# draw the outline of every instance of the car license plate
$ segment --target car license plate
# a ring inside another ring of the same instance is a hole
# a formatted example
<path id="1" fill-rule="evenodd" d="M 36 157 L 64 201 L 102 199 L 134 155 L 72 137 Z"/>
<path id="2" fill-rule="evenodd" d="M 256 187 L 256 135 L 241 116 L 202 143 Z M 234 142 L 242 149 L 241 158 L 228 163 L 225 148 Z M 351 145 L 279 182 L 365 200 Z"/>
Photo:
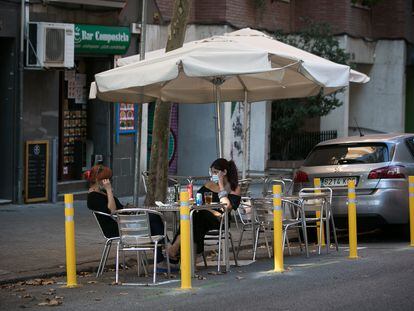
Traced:
<path id="1" fill-rule="evenodd" d="M 356 177 L 338 177 L 332 178 L 328 177 L 330 178 L 321 178 L 321 180 L 322 186 L 327 187 L 340 187 L 347 186 L 349 180 L 350 182 L 352 179 L 355 183 L 356 186 L 358 182 L 358 178 Z"/>

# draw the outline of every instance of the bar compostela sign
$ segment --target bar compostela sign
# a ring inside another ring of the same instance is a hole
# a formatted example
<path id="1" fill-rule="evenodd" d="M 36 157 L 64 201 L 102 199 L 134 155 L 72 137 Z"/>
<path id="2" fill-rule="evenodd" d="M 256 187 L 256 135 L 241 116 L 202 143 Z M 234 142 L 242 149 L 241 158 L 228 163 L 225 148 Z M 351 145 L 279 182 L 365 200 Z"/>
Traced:
<path id="1" fill-rule="evenodd" d="M 100 54 L 119 54 L 121 55 L 125 53 L 129 47 L 131 35 L 128 27 L 118 27 L 94 25 L 87 25 L 75 24 L 75 53 Z"/>

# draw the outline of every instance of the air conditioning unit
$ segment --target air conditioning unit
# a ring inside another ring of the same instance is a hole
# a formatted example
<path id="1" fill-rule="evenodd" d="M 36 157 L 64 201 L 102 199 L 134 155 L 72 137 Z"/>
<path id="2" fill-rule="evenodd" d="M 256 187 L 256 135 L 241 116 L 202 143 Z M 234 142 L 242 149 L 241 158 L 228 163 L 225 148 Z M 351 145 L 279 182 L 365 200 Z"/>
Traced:
<path id="1" fill-rule="evenodd" d="M 39 22 L 37 23 L 29 23 L 28 28 L 28 36 L 26 52 L 26 66 L 31 67 L 58 68 L 70 68 L 74 67 L 74 24 L 54 23 L 49 23 Z"/>

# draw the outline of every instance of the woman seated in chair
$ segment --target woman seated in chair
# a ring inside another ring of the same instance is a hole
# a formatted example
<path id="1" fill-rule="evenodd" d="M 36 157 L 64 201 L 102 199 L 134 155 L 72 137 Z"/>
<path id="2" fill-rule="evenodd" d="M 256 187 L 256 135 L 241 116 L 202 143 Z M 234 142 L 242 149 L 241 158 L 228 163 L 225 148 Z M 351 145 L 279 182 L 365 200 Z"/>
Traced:
<path id="1" fill-rule="evenodd" d="M 108 167 L 100 164 L 92 167 L 85 175 L 90 184 L 87 199 L 87 207 L 91 210 L 111 214 L 115 213 L 117 209 L 122 209 L 123 206 L 116 196 L 114 196 L 110 180 L 112 177 L 112 170 Z M 107 238 L 115 237 L 119 236 L 118 226 L 116 221 L 109 217 L 97 214 L 97 218 L 104 234 Z M 153 235 L 162 235 L 164 232 L 164 226 L 159 215 L 149 214 L 151 233 Z M 160 249 L 158 249 L 157 258 L 157 262 L 162 262 L 164 259 L 163 255 Z"/>
<path id="2" fill-rule="evenodd" d="M 211 181 L 209 181 L 199 189 L 198 193 L 201 193 L 204 198 L 204 193 L 208 192 L 212 192 L 212 201 L 223 203 L 227 212 L 228 212 L 232 209 L 237 209 L 240 203 L 240 188 L 238 184 L 238 177 L 237 168 L 233 160 L 228 161 L 223 158 L 219 158 L 211 164 L 210 169 Z M 196 251 L 198 255 L 204 252 L 204 237 L 208 231 L 219 229 L 221 216 L 224 211 L 214 210 L 200 210 L 193 213 L 193 231 L 194 241 L 196 245 Z M 180 237 L 178 233 L 174 239 L 173 243 L 169 249 L 169 258 L 178 260 L 180 245 Z"/>

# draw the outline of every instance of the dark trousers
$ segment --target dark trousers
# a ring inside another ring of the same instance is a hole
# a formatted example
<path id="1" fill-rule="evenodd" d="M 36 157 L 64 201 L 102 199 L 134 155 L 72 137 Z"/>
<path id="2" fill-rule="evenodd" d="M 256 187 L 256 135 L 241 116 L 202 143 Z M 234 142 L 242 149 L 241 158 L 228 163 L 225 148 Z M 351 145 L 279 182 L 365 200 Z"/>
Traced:
<path id="1" fill-rule="evenodd" d="M 151 234 L 154 235 L 163 235 L 164 233 L 164 225 L 160 217 L 160 216 L 153 214 L 149 213 L 149 217 Z M 160 247 L 158 247 L 157 250 L 157 261 L 158 263 L 164 260 L 164 256 L 163 255 Z M 164 239 L 159 242 L 163 244 L 165 243 Z"/>
<path id="2" fill-rule="evenodd" d="M 206 210 L 200 210 L 193 213 L 193 232 L 194 242 L 196 245 L 196 253 L 199 254 L 204 251 L 204 238 L 207 232 L 211 230 L 218 230 L 220 226 L 220 222 L 218 218 L 211 213 L 210 211 Z M 179 229 L 173 241 L 173 244 L 180 233 Z"/>

